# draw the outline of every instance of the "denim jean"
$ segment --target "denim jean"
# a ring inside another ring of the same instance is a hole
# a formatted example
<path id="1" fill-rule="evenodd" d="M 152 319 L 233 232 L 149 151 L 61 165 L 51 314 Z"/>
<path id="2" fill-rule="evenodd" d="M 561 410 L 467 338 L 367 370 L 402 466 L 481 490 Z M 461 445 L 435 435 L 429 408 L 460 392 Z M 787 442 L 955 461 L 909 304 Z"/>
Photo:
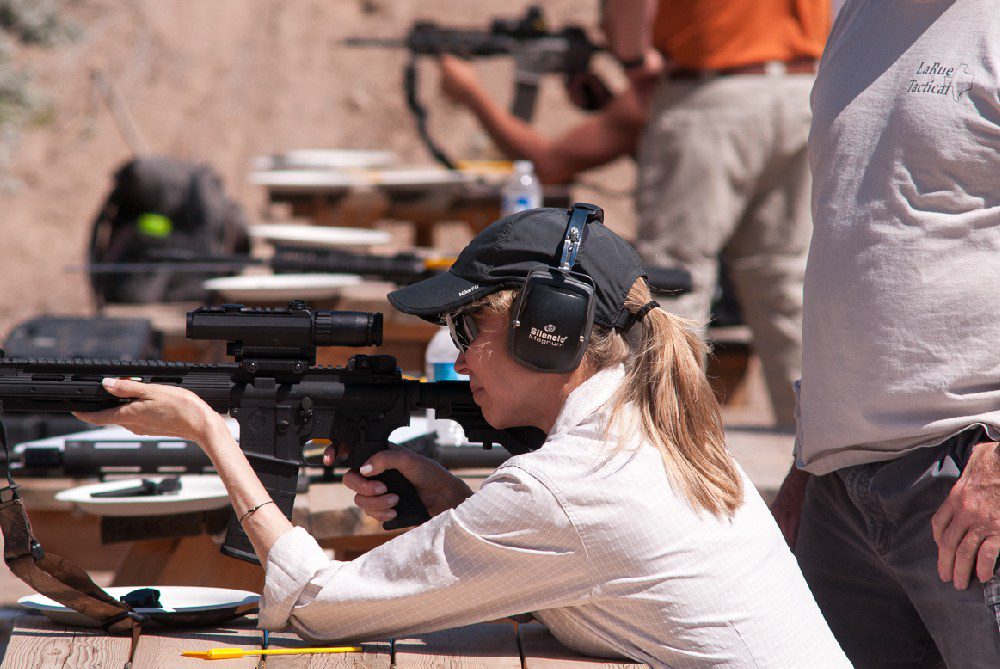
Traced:
<path id="1" fill-rule="evenodd" d="M 967 590 L 957 591 L 951 582 L 941 582 L 937 572 L 937 547 L 932 536 L 931 519 L 961 474 L 973 446 L 989 438 L 982 426 L 974 426 L 937 446 L 919 449 L 898 459 L 849 467 L 809 481 L 795 553 L 804 575 L 835 636 L 854 665 L 860 669 L 904 667 L 949 667 L 955 669 L 1000 666 L 1000 582 L 996 576 L 983 587 L 974 574 Z"/>

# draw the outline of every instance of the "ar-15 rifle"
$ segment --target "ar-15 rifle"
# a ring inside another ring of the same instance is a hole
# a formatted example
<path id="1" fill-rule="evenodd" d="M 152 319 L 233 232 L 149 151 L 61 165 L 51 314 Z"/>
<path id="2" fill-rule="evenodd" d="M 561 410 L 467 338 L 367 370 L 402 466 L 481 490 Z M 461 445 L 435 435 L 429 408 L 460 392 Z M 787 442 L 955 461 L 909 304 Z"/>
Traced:
<path id="1" fill-rule="evenodd" d="M 435 159 L 450 170 L 456 165 L 430 137 L 426 125 L 426 107 L 418 100 L 417 83 L 417 57 L 422 56 L 437 56 L 448 54 L 466 58 L 513 56 L 515 61 L 515 91 L 512 104 L 512 114 L 526 122 L 532 119 L 541 75 L 560 72 L 569 81 L 587 72 L 591 57 L 600 48 L 589 40 L 582 27 L 570 24 L 557 31 L 548 29 L 541 7 L 531 5 L 519 19 L 494 19 L 489 30 L 446 28 L 429 21 L 416 22 L 405 39 L 349 38 L 344 42 L 349 46 L 394 48 L 405 47 L 411 52 L 404 76 L 404 86 L 408 106 L 415 119 L 420 136 Z M 585 96 L 583 106 L 588 109 L 598 108 L 609 95 L 596 78 L 592 80 L 591 88 Z"/>
<path id="2" fill-rule="evenodd" d="M 127 403 L 105 392 L 100 381 L 106 377 L 127 377 L 185 388 L 195 393 L 217 411 L 228 412 L 240 422 L 240 445 L 276 505 L 290 518 L 305 441 L 317 436 L 349 444 L 348 465 L 355 469 L 387 445 L 387 438 L 394 429 L 408 424 L 412 412 L 433 408 L 437 417 L 453 419 L 464 427 L 467 438 L 488 448 L 496 442 L 512 453 L 523 453 L 540 445 L 545 436 L 535 428 L 496 430 L 487 423 L 473 400 L 468 383 L 456 381 L 425 383 L 403 379 L 393 356 L 354 356 L 345 367 L 315 366 L 316 346 L 379 346 L 382 338 L 382 314 L 312 310 L 295 301 L 286 308 L 270 309 L 230 305 L 200 308 L 188 314 L 187 333 L 190 338 L 228 341 L 227 352 L 236 362 L 213 365 L 148 361 L 29 359 L 6 359 L 0 354 L 0 410 L 13 412 L 94 411 Z M 378 477 L 399 499 L 396 518 L 383 525 L 388 529 L 411 526 L 430 518 L 412 485 L 397 471 L 391 469 Z M 251 562 L 259 562 L 246 534 L 233 514 L 220 552 Z M 8 471 L 9 487 L 0 488 L 0 508 L 6 491 L 18 500 L 17 487 Z"/>

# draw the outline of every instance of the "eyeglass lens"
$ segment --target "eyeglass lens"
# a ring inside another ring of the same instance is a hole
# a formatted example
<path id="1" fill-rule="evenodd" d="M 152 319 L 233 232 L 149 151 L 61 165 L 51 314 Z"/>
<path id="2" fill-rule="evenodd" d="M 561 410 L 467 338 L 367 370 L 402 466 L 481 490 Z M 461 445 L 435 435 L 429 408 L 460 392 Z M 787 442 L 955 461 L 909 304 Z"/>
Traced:
<path id="1" fill-rule="evenodd" d="M 466 352 L 473 341 L 478 334 L 478 329 L 470 314 L 459 314 L 455 315 L 448 313 L 445 318 L 453 342 L 462 353 Z"/>

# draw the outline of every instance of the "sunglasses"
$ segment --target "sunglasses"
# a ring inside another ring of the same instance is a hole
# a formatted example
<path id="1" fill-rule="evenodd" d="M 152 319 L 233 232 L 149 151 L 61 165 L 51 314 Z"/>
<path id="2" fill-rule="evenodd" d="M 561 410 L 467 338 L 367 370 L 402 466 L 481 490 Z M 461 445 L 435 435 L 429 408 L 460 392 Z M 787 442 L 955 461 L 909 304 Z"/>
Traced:
<path id="1" fill-rule="evenodd" d="M 453 342 L 460 352 L 464 353 L 467 352 L 472 343 L 479 333 L 479 329 L 474 320 L 470 312 L 445 313 L 445 321 Z"/>

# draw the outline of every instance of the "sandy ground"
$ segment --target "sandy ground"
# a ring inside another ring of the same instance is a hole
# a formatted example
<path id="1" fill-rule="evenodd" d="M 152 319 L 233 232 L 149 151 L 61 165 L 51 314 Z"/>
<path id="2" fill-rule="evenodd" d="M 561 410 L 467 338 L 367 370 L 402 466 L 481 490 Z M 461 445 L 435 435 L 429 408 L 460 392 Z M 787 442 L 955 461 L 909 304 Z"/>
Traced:
<path id="1" fill-rule="evenodd" d="M 41 312 L 86 314 L 92 309 L 84 277 L 64 270 L 83 259 L 90 222 L 107 191 L 113 169 L 132 154 L 91 80 L 93 72 L 101 72 L 117 86 L 151 151 L 211 163 L 223 176 L 229 190 L 256 218 L 263 200 L 261 191 L 246 181 L 252 157 L 295 148 L 393 149 L 406 164 L 432 164 L 414 132 L 400 86 L 405 52 L 350 49 L 339 43 L 347 35 L 402 36 L 416 17 L 451 24 L 486 25 L 490 15 L 517 15 L 528 2 L 488 0 L 299 0 L 290 3 L 264 0 L 130 0 L 79 0 L 67 3 L 67 18 L 83 28 L 82 38 L 52 50 L 24 49 L 17 56 L 54 104 L 51 121 L 26 130 L 11 167 L 14 188 L 0 194 L 0 338 L 18 321 Z M 465 155 L 476 140 L 476 124 L 468 113 L 439 99 L 434 65 L 423 63 L 423 97 L 430 102 L 431 130 L 452 153 Z M 589 178 L 621 193 L 611 196 L 581 189 L 577 197 L 601 203 L 608 211 L 609 224 L 628 235 L 633 227 L 628 195 L 634 178 L 631 163 L 624 159 Z M 557 78 L 544 83 L 536 125 L 552 134 L 580 117 L 566 99 Z M 549 0 L 544 3 L 551 26 L 574 22 L 593 27 L 597 3 Z M 509 100 L 512 67 L 508 58 L 480 64 L 483 79 L 500 100 Z M 606 59 L 598 65 L 616 75 Z"/>

